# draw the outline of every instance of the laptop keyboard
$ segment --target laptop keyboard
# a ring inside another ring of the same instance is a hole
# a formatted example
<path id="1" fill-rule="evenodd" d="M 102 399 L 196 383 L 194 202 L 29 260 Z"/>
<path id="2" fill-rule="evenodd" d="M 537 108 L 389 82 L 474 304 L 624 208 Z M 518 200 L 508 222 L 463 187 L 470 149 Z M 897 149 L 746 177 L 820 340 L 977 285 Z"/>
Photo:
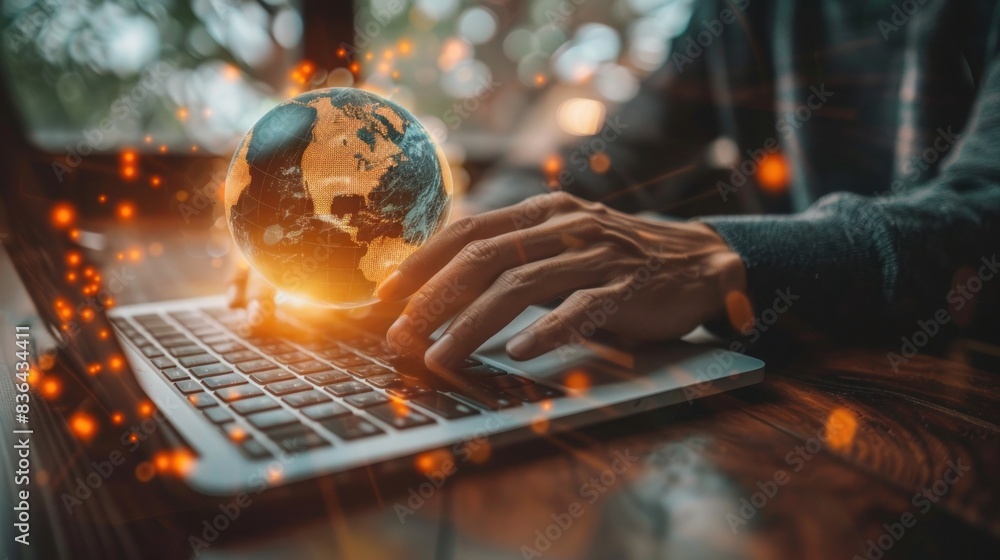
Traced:
<path id="1" fill-rule="evenodd" d="M 386 436 L 390 434 L 545 400 L 566 397 L 564 392 L 471 358 L 448 381 L 440 378 L 415 361 L 393 354 L 382 339 L 364 333 L 333 339 L 292 326 L 272 329 L 282 335 L 240 335 L 246 323 L 246 311 L 221 308 L 205 309 L 131 316 L 136 325 L 123 318 L 111 319 L 116 327 L 160 372 L 165 383 L 169 384 L 250 459 L 267 459 L 282 451 L 299 452 Z"/>

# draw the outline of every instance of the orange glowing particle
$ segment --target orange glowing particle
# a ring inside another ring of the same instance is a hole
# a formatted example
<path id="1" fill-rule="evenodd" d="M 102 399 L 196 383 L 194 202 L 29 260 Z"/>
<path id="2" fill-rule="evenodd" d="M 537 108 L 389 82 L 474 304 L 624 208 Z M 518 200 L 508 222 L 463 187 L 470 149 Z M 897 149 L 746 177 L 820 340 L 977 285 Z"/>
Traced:
<path id="1" fill-rule="evenodd" d="M 96 375 L 98 373 L 102 370 L 102 368 L 101 364 L 97 363 L 93 363 L 88 366 L 88 373 L 92 375 Z"/>
<path id="2" fill-rule="evenodd" d="M 140 415 L 144 417 L 149 417 L 153 411 L 153 407 L 151 403 L 147 402 L 144 402 L 139 405 L 138 410 Z"/>
<path id="3" fill-rule="evenodd" d="M 140 249 L 136 248 L 129 249 L 128 258 L 133 261 L 137 261 L 141 259 L 142 254 Z"/>
<path id="4" fill-rule="evenodd" d="M 104 203 L 107 201 L 107 196 L 104 194 L 100 194 L 97 199 L 99 203 L 103 204 Z"/>
<path id="5" fill-rule="evenodd" d="M 147 144 L 152 142 L 152 137 L 151 135 L 147 135 L 144 139 L 145 143 L 147 143 Z"/>
<path id="6" fill-rule="evenodd" d="M 120 412 L 116 412 L 112 414 L 112 422 L 117 425 L 122 423 L 124 420 L 124 415 Z"/>
<path id="7" fill-rule="evenodd" d="M 99 332 L 99 338 L 103 340 L 105 340 L 109 338 L 110 334 L 108 330 L 106 329 L 101 329 Z"/>
<path id="8" fill-rule="evenodd" d="M 189 117 L 189 112 L 187 108 L 183 107 L 182 107 L 177 110 L 177 117 L 181 120 L 185 120 Z"/>
<path id="9" fill-rule="evenodd" d="M 150 185 L 154 188 L 158 188 L 161 184 L 161 180 L 160 176 L 156 175 L 155 175 L 150 178 Z"/>
<path id="10" fill-rule="evenodd" d="M 108 364 L 109 368 L 113 371 L 119 371 L 124 365 L 124 359 L 120 356 L 114 356 L 109 359 Z"/>
<path id="11" fill-rule="evenodd" d="M 415 465 L 418 471 L 424 474 L 440 471 L 450 470 L 449 466 L 447 463 L 452 462 L 453 457 L 450 451 L 446 449 L 439 449 L 422 453 L 417 456 L 415 460 Z"/>
<path id="12" fill-rule="evenodd" d="M 591 383 L 590 377 L 585 371 L 579 370 L 574 370 L 567 375 L 563 383 L 565 386 L 571 389 L 581 391 L 588 389 Z"/>
<path id="13" fill-rule="evenodd" d="M 390 60 L 393 58 L 394 54 L 392 50 L 390 49 L 386 49 L 383 53 L 383 58 Z"/>
<path id="14" fill-rule="evenodd" d="M 139 440 L 137 434 L 133 433 L 132 433 L 129 438 L 129 441 L 133 443 Z"/>
<path id="15" fill-rule="evenodd" d="M 223 74 L 224 78 L 228 81 L 234 81 L 239 78 L 240 73 L 238 68 L 231 64 L 227 64 L 223 70 Z"/>
<path id="16" fill-rule="evenodd" d="M 545 84 L 546 82 L 546 78 L 543 74 L 539 73 L 534 78 L 534 82 L 536 85 L 541 86 Z"/>
<path id="17" fill-rule="evenodd" d="M 229 431 L 229 435 L 232 440 L 236 442 L 240 442 L 244 440 L 247 435 L 244 429 L 238 426 Z"/>
<path id="18" fill-rule="evenodd" d="M 373 58 L 373 53 L 371 52 L 367 52 L 369 53 L 366 53 L 364 58 L 367 60 L 372 60 Z"/>
<path id="19" fill-rule="evenodd" d="M 385 64 L 384 62 L 379 64 L 378 68 L 379 72 L 384 73 L 388 73 L 390 67 L 386 62 Z"/>
<path id="20" fill-rule="evenodd" d="M 609 156 L 603 152 L 598 152 L 591 156 L 590 161 L 590 166 L 593 171 L 600 174 L 607 172 L 610 167 L 611 163 Z"/>
<path id="21" fill-rule="evenodd" d="M 80 314 L 81 318 L 84 322 L 91 322 L 95 317 L 94 310 L 88 307 L 82 310 Z"/>
<path id="22" fill-rule="evenodd" d="M 832 410 L 825 424 L 827 440 L 830 446 L 835 449 L 840 449 L 848 447 L 853 440 L 857 430 L 858 424 L 857 419 L 854 413 L 847 409 L 838 407 Z"/>
<path id="23" fill-rule="evenodd" d="M 104 303 L 105 307 L 110 308 L 114 306 L 115 304 L 115 300 L 111 297 L 110 296 L 105 298 Z"/>
<path id="24" fill-rule="evenodd" d="M 552 175 L 556 174 L 561 170 L 562 166 L 562 159 L 557 155 L 554 154 L 547 157 L 543 163 L 543 170 L 548 174 Z"/>
<path id="25" fill-rule="evenodd" d="M 191 151 L 193 152 L 197 152 L 198 150 L 198 146 L 196 145 L 192 145 L 191 147 Z"/>
<path id="26" fill-rule="evenodd" d="M 394 79 L 398 79 L 400 75 L 398 71 L 394 71 L 392 72 L 392 76 Z"/>
<path id="27" fill-rule="evenodd" d="M 124 151 L 121 155 L 121 159 L 123 163 L 130 164 L 135 162 L 136 158 L 136 153 L 132 151 Z"/>
<path id="28" fill-rule="evenodd" d="M 79 230 L 75 229 L 73 229 L 69 231 L 69 236 L 70 238 L 75 240 L 79 238 Z"/>
<path id="29" fill-rule="evenodd" d="M 167 147 L 165 144 L 161 144 L 159 148 L 159 151 L 162 153 L 166 153 L 167 151 Z"/>
<path id="30" fill-rule="evenodd" d="M 124 220 L 128 220 L 134 217 L 135 213 L 135 208 L 133 204 L 129 202 L 120 202 L 117 208 L 117 213 L 118 217 Z"/>
<path id="31" fill-rule="evenodd" d="M 182 476 L 188 474 L 192 468 L 194 463 L 194 458 L 191 452 L 187 450 L 176 450 L 171 457 L 171 466 L 174 473 Z"/>
<path id="32" fill-rule="evenodd" d="M 545 400 L 540 403 L 541 407 L 544 411 L 547 411 L 551 410 L 552 406 L 552 401 L 550 400 Z"/>
<path id="33" fill-rule="evenodd" d="M 399 42 L 398 49 L 401 54 L 409 54 L 412 49 L 412 43 L 408 40 L 404 39 Z"/>
<path id="34" fill-rule="evenodd" d="M 354 73 L 358 73 L 360 69 L 360 65 L 356 62 L 353 62 L 349 65 L 349 69 Z"/>
<path id="35" fill-rule="evenodd" d="M 149 482 L 155 475 L 156 470 L 152 463 L 148 462 L 143 462 L 138 465 L 135 470 L 136 478 L 141 482 Z"/>
<path id="36" fill-rule="evenodd" d="M 530 425 L 532 430 L 533 431 L 538 434 L 543 434 L 548 431 L 550 423 L 548 419 L 541 416 L 537 416 L 533 418 Z"/>
<path id="37" fill-rule="evenodd" d="M 302 72 L 309 74 L 313 72 L 314 69 L 313 64 L 307 61 L 304 61 L 301 66 Z"/>
<path id="38" fill-rule="evenodd" d="M 133 179 L 136 175 L 136 171 L 134 167 L 130 166 L 127 166 L 122 169 L 122 174 L 123 178 L 128 179 Z"/>
<path id="39" fill-rule="evenodd" d="M 67 253 L 66 260 L 67 264 L 71 266 L 75 266 L 79 265 L 82 259 L 80 254 L 75 251 L 71 251 Z"/>
<path id="40" fill-rule="evenodd" d="M 56 398 L 61 392 L 61 384 L 57 378 L 51 377 L 46 377 L 42 384 L 42 392 L 45 397 L 52 399 Z"/>
<path id="41" fill-rule="evenodd" d="M 161 472 L 166 471 L 170 464 L 170 459 L 169 455 L 165 452 L 159 452 L 154 455 L 153 462 L 157 470 Z"/>
<path id="42" fill-rule="evenodd" d="M 346 53 L 346 50 L 343 48 L 341 48 L 337 50 L 337 53 L 338 57 L 344 57 Z"/>
<path id="43" fill-rule="evenodd" d="M 89 278 L 93 276 L 95 272 L 93 268 L 91 267 L 87 267 L 83 270 L 84 276 Z"/>
<path id="44" fill-rule="evenodd" d="M 69 227 L 75 220 L 76 214 L 74 209 L 69 203 L 58 203 L 53 208 L 51 218 L 54 225 L 59 228 Z"/>
<path id="45" fill-rule="evenodd" d="M 780 194 L 785 192 L 790 182 L 791 171 L 787 160 L 779 153 L 766 155 L 760 163 L 756 174 L 758 183 L 761 188 L 765 193 L 772 194 Z"/>
<path id="46" fill-rule="evenodd" d="M 87 413 L 79 412 L 71 416 L 69 420 L 69 424 L 72 431 L 79 437 L 86 440 L 93 436 L 97 428 L 95 421 Z"/>
<path id="47" fill-rule="evenodd" d="M 269 482 L 274 483 L 280 481 L 282 477 L 282 473 L 280 468 L 272 468 L 268 470 L 267 477 Z"/>
<path id="48" fill-rule="evenodd" d="M 64 307 L 56 311 L 62 320 L 67 321 L 73 316 L 73 310 L 67 307 Z"/>

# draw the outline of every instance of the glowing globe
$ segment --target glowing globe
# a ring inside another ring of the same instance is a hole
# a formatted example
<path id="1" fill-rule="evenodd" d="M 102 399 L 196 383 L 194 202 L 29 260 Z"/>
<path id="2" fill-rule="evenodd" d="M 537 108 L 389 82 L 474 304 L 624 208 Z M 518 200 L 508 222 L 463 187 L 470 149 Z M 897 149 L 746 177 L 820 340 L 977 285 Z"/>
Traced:
<path id="1" fill-rule="evenodd" d="M 375 302 L 374 289 L 385 277 L 447 222 L 452 198 L 452 181 L 447 163 L 430 134 L 406 109 L 373 93 L 349 88 L 333 88 L 308 92 L 288 100 L 268 112 L 248 132 L 232 158 L 225 185 L 225 206 L 228 223 L 236 244 L 250 266 L 277 289 L 292 296 L 335 307 L 355 307 Z"/>

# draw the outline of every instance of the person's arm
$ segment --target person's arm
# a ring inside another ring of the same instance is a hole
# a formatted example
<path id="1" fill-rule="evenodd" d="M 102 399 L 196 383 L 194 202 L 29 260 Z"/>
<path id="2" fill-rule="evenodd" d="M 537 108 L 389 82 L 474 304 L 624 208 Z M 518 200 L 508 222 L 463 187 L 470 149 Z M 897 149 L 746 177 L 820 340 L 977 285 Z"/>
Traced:
<path id="1" fill-rule="evenodd" d="M 500 164 L 480 182 L 467 198 L 470 208 L 485 211 L 512 205 L 530 196 L 553 190 L 561 190 L 588 200 L 599 201 L 622 211 L 656 210 L 684 197 L 687 187 L 698 185 L 698 162 L 707 145 L 719 135 L 715 105 L 709 84 L 706 55 L 676 63 L 669 57 L 662 67 L 642 81 L 636 96 L 610 115 L 600 131 L 560 150 L 564 169 L 554 177 L 556 186 L 547 185 L 539 165 L 531 168 Z M 598 172 L 591 168 L 590 159 L 598 151 L 607 156 L 610 166 L 605 172 Z M 667 53 L 683 49 L 691 32 L 691 28 L 673 40 Z M 700 21 L 697 13 L 692 21 Z"/>
<path id="2" fill-rule="evenodd" d="M 960 311 L 970 300 L 961 290 L 948 294 L 967 273 L 980 276 L 980 283 L 999 282 L 996 257 L 1000 249 L 1000 71 L 1000 57 L 995 57 L 987 69 L 974 110 L 950 160 L 943 165 L 938 176 L 909 192 L 880 199 L 843 193 L 826 196 L 805 212 L 794 216 L 711 217 L 700 220 L 712 226 L 744 260 L 751 300 L 758 316 L 780 299 L 778 292 L 790 291 L 793 296 L 791 313 L 822 330 L 855 334 L 890 329 L 912 333 L 918 320 L 932 320 L 937 312 Z"/>

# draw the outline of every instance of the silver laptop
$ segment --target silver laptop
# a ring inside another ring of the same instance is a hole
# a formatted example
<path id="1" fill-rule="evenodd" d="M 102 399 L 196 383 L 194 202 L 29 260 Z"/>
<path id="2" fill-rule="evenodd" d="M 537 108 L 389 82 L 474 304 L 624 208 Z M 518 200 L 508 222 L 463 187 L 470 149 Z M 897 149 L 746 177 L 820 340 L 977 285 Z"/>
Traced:
<path id="1" fill-rule="evenodd" d="M 248 329 L 244 310 L 227 308 L 222 297 L 123 306 L 109 313 L 140 386 L 198 455 L 185 479 L 195 490 L 218 496 L 285 483 L 444 449 L 454 464 L 476 459 L 476 451 L 487 445 L 493 448 L 549 432 L 601 422 L 750 385 L 763 380 L 763 363 L 755 358 L 702 345 L 676 342 L 630 352 L 595 343 L 567 347 L 526 362 L 516 362 L 505 356 L 504 343 L 547 310 L 534 306 L 484 344 L 449 381 L 440 378 L 411 360 L 392 354 L 381 336 L 359 330 L 333 338 L 285 316 L 264 335 Z"/>

